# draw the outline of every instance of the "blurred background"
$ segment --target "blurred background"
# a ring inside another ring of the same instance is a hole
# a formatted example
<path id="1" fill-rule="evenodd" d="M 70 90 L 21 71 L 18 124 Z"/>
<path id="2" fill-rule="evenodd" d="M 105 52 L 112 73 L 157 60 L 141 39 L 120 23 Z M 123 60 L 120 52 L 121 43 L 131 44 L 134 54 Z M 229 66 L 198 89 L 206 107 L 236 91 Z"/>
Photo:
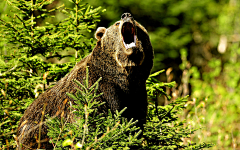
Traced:
<path id="1" fill-rule="evenodd" d="M 172 89 L 166 89 L 168 93 L 172 93 L 172 99 L 181 96 L 189 95 L 189 100 L 186 105 L 187 109 L 184 112 L 181 117 L 194 128 L 200 128 L 191 139 L 192 141 L 213 143 L 216 145 L 212 149 L 240 149 L 240 60 L 240 33 L 240 0 L 180 0 L 146 0 L 142 1 L 136 0 L 110 0 L 106 1 L 84 0 L 94 7 L 102 6 L 106 11 L 101 16 L 101 21 L 96 25 L 99 27 L 108 27 L 120 19 L 121 14 L 125 12 L 130 12 L 137 21 L 147 29 L 155 54 L 153 72 L 165 69 L 167 73 L 159 76 L 159 80 L 165 82 L 176 81 L 176 87 Z M 10 10 L 7 6 L 6 1 L 0 1 L 0 11 L 1 19 Z M 56 0 L 50 7 L 55 7 L 63 3 L 71 7 L 71 3 L 67 0 Z M 163 98 L 159 98 L 159 104 L 162 105 L 169 103 Z M 60 14 L 56 14 L 56 22 L 65 17 Z M 43 20 L 39 20 L 38 25 L 43 24 Z M 94 32 L 88 34 L 92 39 Z"/>

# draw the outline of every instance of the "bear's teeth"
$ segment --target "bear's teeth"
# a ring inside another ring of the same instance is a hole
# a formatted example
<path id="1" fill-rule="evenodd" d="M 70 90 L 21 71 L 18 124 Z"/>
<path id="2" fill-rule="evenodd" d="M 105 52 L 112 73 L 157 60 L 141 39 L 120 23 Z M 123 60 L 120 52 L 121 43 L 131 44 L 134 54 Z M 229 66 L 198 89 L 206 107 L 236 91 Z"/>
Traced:
<path id="1" fill-rule="evenodd" d="M 131 48 L 136 46 L 137 45 L 133 42 L 129 44 L 127 44 L 129 49 L 130 48 Z"/>
<path id="2" fill-rule="evenodd" d="M 134 47 L 136 47 L 136 35 L 134 35 L 134 42 L 133 42 L 129 44 L 125 44 L 127 43 L 123 42 L 126 49 Z"/>
<path id="3" fill-rule="evenodd" d="M 136 47 L 136 44 L 133 42 L 129 44 L 126 44 L 124 41 L 124 45 L 126 49 L 134 47 Z"/>

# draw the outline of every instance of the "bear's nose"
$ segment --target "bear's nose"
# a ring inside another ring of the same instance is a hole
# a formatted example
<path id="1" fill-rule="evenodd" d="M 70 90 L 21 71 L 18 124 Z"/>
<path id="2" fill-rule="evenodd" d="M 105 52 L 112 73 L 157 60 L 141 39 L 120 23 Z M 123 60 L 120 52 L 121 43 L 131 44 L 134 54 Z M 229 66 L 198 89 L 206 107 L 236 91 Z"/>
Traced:
<path id="1" fill-rule="evenodd" d="M 124 13 L 121 15 L 121 19 L 125 19 L 126 18 L 131 17 L 133 16 L 129 13 Z"/>

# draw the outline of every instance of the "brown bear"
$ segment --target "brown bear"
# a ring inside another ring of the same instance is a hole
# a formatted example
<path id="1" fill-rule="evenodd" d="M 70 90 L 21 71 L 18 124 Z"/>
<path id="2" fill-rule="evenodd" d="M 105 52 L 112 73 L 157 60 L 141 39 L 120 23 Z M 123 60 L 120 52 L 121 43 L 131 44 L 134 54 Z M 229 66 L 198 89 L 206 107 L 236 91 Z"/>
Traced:
<path id="1" fill-rule="evenodd" d="M 133 118 L 138 121 L 137 125 L 143 130 L 143 125 L 146 121 L 147 104 L 146 81 L 153 65 L 153 49 L 150 42 L 149 36 L 145 28 L 136 21 L 133 18 L 130 13 L 123 13 L 120 20 L 108 28 L 100 27 L 97 30 L 95 36 L 98 41 L 92 52 L 78 63 L 76 65 L 69 74 L 56 83 L 57 84 L 40 95 L 26 110 L 20 121 L 17 133 L 17 141 L 19 149 L 34 149 L 38 148 L 39 127 L 39 123 L 45 120 L 45 117 L 42 112 L 44 108 L 46 114 L 50 116 L 62 115 L 58 113 L 60 109 L 64 112 L 65 118 L 69 111 L 69 104 L 67 100 L 74 102 L 66 93 L 75 93 L 77 85 L 73 80 L 75 79 L 82 83 L 86 73 L 86 68 L 88 65 L 89 71 L 89 85 L 93 85 L 101 76 L 102 78 L 99 84 L 98 92 L 104 94 L 97 99 L 100 101 L 107 102 L 98 110 L 102 112 L 107 112 L 109 108 L 112 112 L 119 111 L 126 107 L 128 109 L 122 114 L 125 118 L 129 119 Z M 43 123 L 41 126 L 41 148 L 52 149 L 53 145 L 49 143 L 49 139 L 47 135 L 47 125 Z"/>

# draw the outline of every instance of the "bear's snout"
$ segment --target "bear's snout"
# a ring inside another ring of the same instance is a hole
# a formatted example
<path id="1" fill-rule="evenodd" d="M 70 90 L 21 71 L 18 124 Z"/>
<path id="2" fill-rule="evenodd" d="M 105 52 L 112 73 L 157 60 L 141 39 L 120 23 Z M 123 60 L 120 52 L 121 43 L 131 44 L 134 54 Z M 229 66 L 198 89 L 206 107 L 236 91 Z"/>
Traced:
<path id="1" fill-rule="evenodd" d="M 129 18 L 133 16 L 129 13 L 123 13 L 121 17 L 121 19 Z"/>

